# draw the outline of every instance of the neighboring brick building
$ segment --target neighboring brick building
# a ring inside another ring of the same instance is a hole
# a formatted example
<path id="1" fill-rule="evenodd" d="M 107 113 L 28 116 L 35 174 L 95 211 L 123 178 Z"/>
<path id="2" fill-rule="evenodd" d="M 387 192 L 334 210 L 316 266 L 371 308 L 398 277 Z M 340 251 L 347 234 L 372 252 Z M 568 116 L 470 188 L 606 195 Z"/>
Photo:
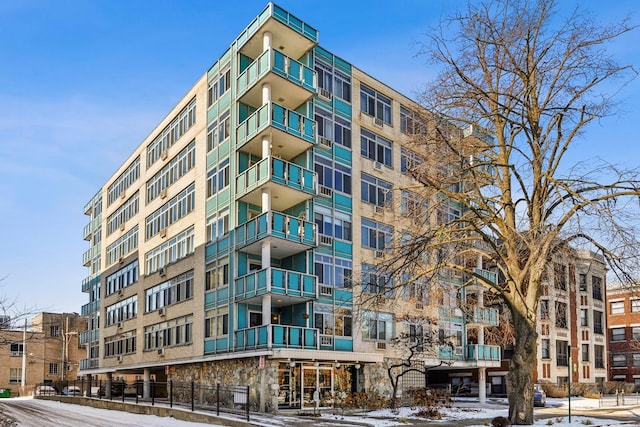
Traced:
<path id="1" fill-rule="evenodd" d="M 607 316 L 609 348 L 609 380 L 634 384 L 640 389 L 640 291 L 638 287 L 619 283 L 607 284 Z"/>
<path id="2" fill-rule="evenodd" d="M 80 333 L 86 330 L 87 321 L 76 313 L 40 313 L 33 318 L 25 333 L 24 329 L 18 324 L 13 324 L 14 328 L 0 330 L 0 389 L 10 389 L 12 396 L 30 394 L 37 383 L 76 379 L 80 360 L 86 352 L 78 343 Z M 22 382 L 23 356 L 25 369 L 25 387 L 21 387 Z"/>

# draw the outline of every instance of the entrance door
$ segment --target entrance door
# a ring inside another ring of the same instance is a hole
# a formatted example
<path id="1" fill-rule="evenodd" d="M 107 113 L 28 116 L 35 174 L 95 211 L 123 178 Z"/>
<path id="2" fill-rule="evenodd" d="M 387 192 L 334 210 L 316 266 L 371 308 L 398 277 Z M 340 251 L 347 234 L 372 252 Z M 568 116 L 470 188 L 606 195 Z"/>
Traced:
<path id="1" fill-rule="evenodd" d="M 320 407 L 330 407 L 333 402 L 331 392 L 333 388 L 333 370 L 331 366 L 324 367 L 322 366 L 302 366 L 302 408 L 313 408 L 317 405 Z"/>

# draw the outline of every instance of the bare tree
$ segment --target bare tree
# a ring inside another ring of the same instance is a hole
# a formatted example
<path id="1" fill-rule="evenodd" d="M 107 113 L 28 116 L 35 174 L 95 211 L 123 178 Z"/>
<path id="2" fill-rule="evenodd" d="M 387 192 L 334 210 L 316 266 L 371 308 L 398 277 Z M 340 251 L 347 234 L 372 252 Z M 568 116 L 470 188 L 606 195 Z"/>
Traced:
<path id="1" fill-rule="evenodd" d="M 394 283 L 406 283 L 415 279 L 406 274 L 438 275 L 431 285 L 441 284 L 444 273 L 458 276 L 463 285 L 477 282 L 504 301 L 509 310 L 514 333 L 514 351 L 507 380 L 509 389 L 509 420 L 514 424 L 533 423 L 533 379 L 537 358 L 536 316 L 543 277 L 549 263 L 568 245 L 575 247 L 582 245 L 601 253 L 621 279 L 629 279 L 640 248 L 632 219 L 637 210 L 640 182 L 634 170 L 622 170 L 603 162 L 568 164 L 568 157 L 586 125 L 613 112 L 612 96 L 637 73 L 631 67 L 618 65 L 605 50 L 605 44 L 634 29 L 626 20 L 606 27 L 576 10 L 565 20 L 557 20 L 554 0 L 490 0 L 469 5 L 465 12 L 445 21 L 422 51 L 441 67 L 439 75 L 420 97 L 428 114 L 415 111 L 414 142 L 417 160 L 407 167 L 417 183 L 410 188 L 428 203 L 410 233 L 404 234 L 376 267 L 402 279 Z M 477 270 L 478 253 L 487 267 L 499 273 L 489 278 Z M 430 268 L 424 268 L 424 256 L 429 258 Z"/>

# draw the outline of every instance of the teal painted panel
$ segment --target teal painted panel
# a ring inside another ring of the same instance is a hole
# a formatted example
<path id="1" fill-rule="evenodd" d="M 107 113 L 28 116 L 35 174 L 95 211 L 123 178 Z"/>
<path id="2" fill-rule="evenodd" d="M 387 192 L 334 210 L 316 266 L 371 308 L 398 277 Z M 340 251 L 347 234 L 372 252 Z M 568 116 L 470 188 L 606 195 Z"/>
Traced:
<path id="1" fill-rule="evenodd" d="M 333 101 L 333 105 L 336 112 L 340 112 L 340 116 L 346 116 L 344 117 L 350 119 L 352 115 L 352 109 L 351 104 L 348 103 L 338 98 L 334 97 Z"/>
<path id="2" fill-rule="evenodd" d="M 352 69 L 352 68 L 351 64 L 340 58 L 336 56 L 334 56 L 334 64 L 335 68 L 350 75 L 351 75 Z"/>
<path id="3" fill-rule="evenodd" d="M 344 164 L 348 166 L 351 165 L 352 155 L 352 151 L 347 149 L 344 147 L 338 144 L 334 144 L 333 146 L 336 159 L 341 161 L 340 163 Z"/>
<path id="4" fill-rule="evenodd" d="M 340 193 L 334 192 L 334 203 L 342 208 L 341 210 L 348 209 L 349 212 L 352 205 L 352 201 L 351 197 Z"/>
<path id="5" fill-rule="evenodd" d="M 344 338 L 334 337 L 334 349 L 337 351 L 353 351 L 353 340 L 351 339 Z"/>
<path id="6" fill-rule="evenodd" d="M 209 124 L 213 121 L 217 119 L 218 115 L 218 104 L 216 103 L 208 109 L 207 114 L 207 124 Z"/>
<path id="7" fill-rule="evenodd" d="M 204 352 L 205 354 L 210 353 L 214 353 L 216 350 L 216 344 L 214 340 L 205 340 L 204 345 Z"/>
<path id="8" fill-rule="evenodd" d="M 336 301 L 339 301 L 345 303 L 352 303 L 353 299 L 353 293 L 349 290 L 334 288 L 334 297 Z"/>
<path id="9" fill-rule="evenodd" d="M 315 46 L 313 50 L 314 54 L 319 59 L 330 64 L 334 63 L 333 62 L 333 54 L 323 48 L 319 46 Z"/>
<path id="10" fill-rule="evenodd" d="M 344 254 L 352 255 L 353 251 L 353 245 L 350 243 L 342 241 L 336 240 L 334 238 L 334 243 L 335 251 Z"/>

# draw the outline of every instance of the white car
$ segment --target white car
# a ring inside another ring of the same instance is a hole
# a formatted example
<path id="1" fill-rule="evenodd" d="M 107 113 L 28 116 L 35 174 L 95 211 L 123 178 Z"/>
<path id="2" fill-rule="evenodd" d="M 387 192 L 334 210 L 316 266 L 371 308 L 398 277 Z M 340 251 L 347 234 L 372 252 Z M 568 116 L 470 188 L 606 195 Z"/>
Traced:
<path id="1" fill-rule="evenodd" d="M 57 394 L 57 392 L 55 388 L 49 385 L 38 385 L 40 386 L 36 386 L 34 393 L 35 396 L 52 396 Z"/>
<path id="2" fill-rule="evenodd" d="M 80 387 L 74 386 L 70 386 L 68 387 L 64 387 L 62 391 L 63 396 L 64 395 L 71 396 L 81 396 L 82 394 Z"/>

